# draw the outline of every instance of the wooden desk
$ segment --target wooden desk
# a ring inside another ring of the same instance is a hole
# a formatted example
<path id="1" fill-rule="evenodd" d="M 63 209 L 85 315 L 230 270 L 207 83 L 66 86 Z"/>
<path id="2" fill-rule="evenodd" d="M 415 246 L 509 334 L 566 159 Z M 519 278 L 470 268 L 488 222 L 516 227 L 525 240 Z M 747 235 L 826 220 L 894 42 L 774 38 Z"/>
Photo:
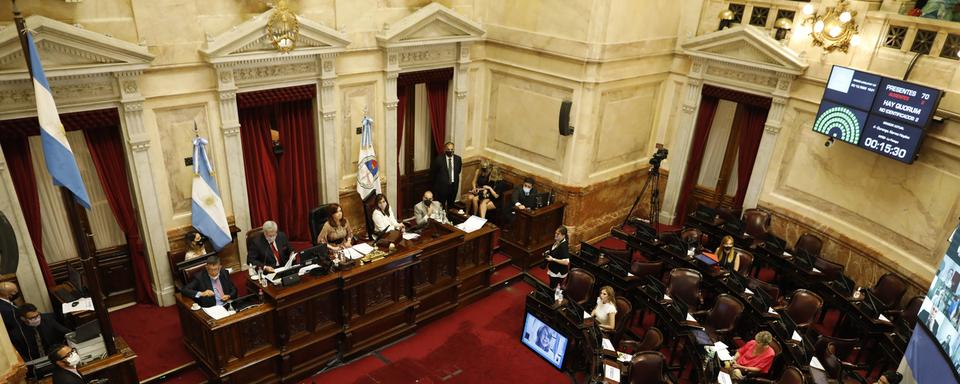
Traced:
<path id="1" fill-rule="evenodd" d="M 524 270 L 539 263 L 544 259 L 543 254 L 553 243 L 555 230 L 563 224 L 563 214 L 565 206 L 564 202 L 556 202 L 545 207 L 534 210 L 518 210 L 514 215 L 513 221 L 509 231 L 503 232 L 502 250 L 510 256 L 513 264 Z"/>
<path id="2" fill-rule="evenodd" d="M 134 359 L 137 357 L 135 353 L 121 337 L 116 337 L 115 342 L 118 353 L 88 363 L 78 368 L 79 371 L 86 381 L 97 379 L 108 379 L 110 384 L 132 384 L 139 383 L 134 363 Z M 46 384 L 52 384 L 52 377 L 48 377 L 39 380 L 39 383 Z"/>
<path id="3" fill-rule="evenodd" d="M 304 275 L 298 284 L 288 287 L 270 286 L 263 289 L 264 304 L 215 322 L 201 311 L 189 311 L 194 300 L 177 296 L 184 336 L 184 341 L 213 383 L 289 382 L 303 379 L 337 358 L 350 359 L 410 334 L 420 325 L 452 311 L 462 304 L 461 299 L 473 299 L 489 291 L 493 230 L 479 230 L 468 235 L 452 226 L 433 222 L 414 240 L 404 240 L 384 259 L 321 276 Z M 247 285 L 259 290 L 259 286 L 249 280 Z"/>

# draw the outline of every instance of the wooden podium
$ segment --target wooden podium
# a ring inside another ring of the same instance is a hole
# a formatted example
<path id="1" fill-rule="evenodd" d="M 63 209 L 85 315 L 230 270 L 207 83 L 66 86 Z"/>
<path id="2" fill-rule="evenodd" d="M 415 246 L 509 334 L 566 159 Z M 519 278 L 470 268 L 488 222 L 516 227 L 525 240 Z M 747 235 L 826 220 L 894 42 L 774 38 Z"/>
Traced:
<path id="1" fill-rule="evenodd" d="M 513 264 L 524 270 L 536 265 L 544 259 L 543 254 L 554 242 L 554 234 L 556 230 L 563 222 L 563 215 L 565 206 L 564 202 L 556 202 L 550 205 L 534 210 L 520 210 L 515 212 L 511 229 L 503 234 L 501 249 L 510 256 Z"/>

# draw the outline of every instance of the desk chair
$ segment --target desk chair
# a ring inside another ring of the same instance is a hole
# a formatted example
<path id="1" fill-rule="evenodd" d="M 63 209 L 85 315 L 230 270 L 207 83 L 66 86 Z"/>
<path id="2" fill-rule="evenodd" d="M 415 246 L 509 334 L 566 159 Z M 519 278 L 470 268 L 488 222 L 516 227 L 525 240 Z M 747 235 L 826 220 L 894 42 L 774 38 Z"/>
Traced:
<path id="1" fill-rule="evenodd" d="M 797 289 L 791 296 L 785 309 L 787 314 L 796 324 L 799 329 L 807 329 L 816 322 L 817 316 L 822 308 L 824 300 L 819 295 L 811 291 L 804 289 Z"/>
<path id="2" fill-rule="evenodd" d="M 308 220 L 311 236 L 311 243 L 318 246 L 317 239 L 321 230 L 329 218 L 329 208 L 330 204 L 323 204 L 313 209 L 312 208 L 308 216 Z"/>
<path id="3" fill-rule="evenodd" d="M 748 278 L 752 275 L 753 269 L 754 260 L 754 256 L 752 253 L 742 249 L 734 248 L 735 260 L 739 260 L 739 265 L 735 272 L 739 273 L 742 277 Z"/>
<path id="4" fill-rule="evenodd" d="M 652 351 L 646 351 L 638 353 L 634 356 L 630 363 L 630 371 L 628 384 L 663 384 L 669 382 L 665 374 L 664 356 L 660 352 Z"/>
<path id="5" fill-rule="evenodd" d="M 596 278 L 589 272 L 580 268 L 572 268 L 569 273 L 563 284 L 563 291 L 574 301 L 583 306 L 588 303 L 592 296 L 594 286 L 596 282 Z"/>
<path id="6" fill-rule="evenodd" d="M 708 311 L 699 313 L 705 316 L 704 325 L 708 334 L 715 340 L 721 340 L 732 343 L 732 335 L 736 328 L 739 319 L 744 310 L 744 305 L 737 298 L 725 293 L 719 295 L 716 300 L 713 307 Z"/>
<path id="7" fill-rule="evenodd" d="M 743 212 L 743 230 L 752 240 L 750 247 L 751 249 L 763 244 L 770 232 L 771 221 L 772 215 L 768 212 L 760 209 L 752 208 Z"/>
<path id="8" fill-rule="evenodd" d="M 661 280 L 663 271 L 663 261 L 654 261 L 646 262 L 636 261 L 631 264 L 630 269 L 630 273 L 631 273 L 638 278 L 641 279 L 647 276 L 653 276 L 656 280 Z"/>
<path id="9" fill-rule="evenodd" d="M 253 243 L 254 239 L 258 237 L 263 235 L 263 231 L 262 227 L 258 227 L 250 230 L 246 233 L 245 243 L 249 254 L 249 249 L 253 248 Z"/>
<path id="10" fill-rule="evenodd" d="M 742 381 L 741 383 L 760 384 L 806 384 L 805 378 L 802 372 L 799 368 L 792 366 L 787 366 L 777 381 L 761 378 L 756 378 Z"/>
<path id="11" fill-rule="evenodd" d="M 622 265 L 628 265 L 633 262 L 633 257 L 636 251 L 628 245 L 626 249 L 620 249 L 605 247 L 600 247 L 599 249 L 600 253 L 609 257 L 616 259 L 620 261 Z"/>
<path id="12" fill-rule="evenodd" d="M 814 346 L 814 354 L 822 363 L 829 377 L 839 380 L 842 376 L 848 376 L 859 370 L 868 370 L 872 368 L 867 364 L 862 364 L 858 363 L 862 349 L 862 345 L 859 339 L 849 338 L 842 338 L 820 335 Z"/>
<path id="13" fill-rule="evenodd" d="M 702 275 L 698 271 L 686 268 L 675 268 L 670 271 L 667 293 L 670 297 L 683 302 L 691 310 L 696 310 L 702 305 L 702 297 L 700 291 L 700 284 L 702 280 Z"/>
<path id="14" fill-rule="evenodd" d="M 645 331 L 642 341 L 628 340 L 621 340 L 618 345 L 619 346 L 618 351 L 630 354 L 636 354 L 637 352 L 648 351 L 659 351 L 664 341 L 664 335 L 657 327 L 650 327 Z"/>
<path id="15" fill-rule="evenodd" d="M 891 314 L 900 308 L 900 302 L 907 289 L 907 284 L 905 280 L 892 272 L 888 272 L 880 277 L 871 291 L 879 300 L 885 308 L 877 308 L 885 314 Z"/>
<path id="16" fill-rule="evenodd" d="M 812 257 L 819 258 L 823 245 L 823 241 L 818 237 L 810 233 L 803 233 L 797 240 L 794 246 L 794 252 L 805 252 Z"/>
<path id="17" fill-rule="evenodd" d="M 365 226 L 368 238 L 373 241 L 379 240 L 380 234 L 376 233 L 372 217 L 373 212 L 376 208 L 376 191 L 372 191 L 366 196 L 361 196 L 362 204 L 364 212 Z"/>
<path id="18" fill-rule="evenodd" d="M 702 249 L 703 245 L 706 241 L 706 236 L 701 230 L 692 227 L 688 227 L 680 231 L 679 235 L 681 239 L 688 249 L 692 247 L 698 250 Z"/>
<path id="19" fill-rule="evenodd" d="M 629 329 L 630 321 L 633 317 L 633 307 L 629 300 L 625 297 L 617 297 L 616 304 L 617 312 L 615 316 L 615 326 L 610 335 L 610 339 L 613 345 L 618 345 L 623 336 L 625 331 Z"/>
<path id="20" fill-rule="evenodd" d="M 919 295 L 910 299 L 904 307 L 904 309 L 899 313 L 898 320 L 903 322 L 912 330 L 916 324 L 919 311 L 925 296 L 923 295 Z"/>
<path id="21" fill-rule="evenodd" d="M 783 353 L 783 346 L 774 338 L 769 345 L 775 353 L 773 361 L 769 370 L 766 374 L 758 372 L 744 372 L 745 380 L 741 382 L 753 382 L 754 380 L 763 379 L 771 380 L 779 374 L 783 369 L 784 360 Z"/>
<path id="22" fill-rule="evenodd" d="M 774 301 L 768 304 L 775 307 L 781 304 L 780 290 L 777 285 L 771 284 L 755 278 L 750 278 L 747 283 L 747 288 L 755 292 L 763 290 L 770 298 Z"/>

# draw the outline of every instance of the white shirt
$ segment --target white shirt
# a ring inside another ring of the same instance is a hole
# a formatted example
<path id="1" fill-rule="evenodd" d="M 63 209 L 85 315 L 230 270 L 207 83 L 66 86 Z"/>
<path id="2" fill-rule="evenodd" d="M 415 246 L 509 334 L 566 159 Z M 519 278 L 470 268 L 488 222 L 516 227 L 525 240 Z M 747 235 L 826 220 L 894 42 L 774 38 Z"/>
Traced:
<path id="1" fill-rule="evenodd" d="M 389 229 L 399 229 L 404 226 L 397 221 L 391 207 L 388 211 L 388 215 L 384 215 L 379 209 L 375 209 L 372 215 L 372 219 L 374 223 L 374 228 L 376 232 L 383 232 Z"/>
<path id="2" fill-rule="evenodd" d="M 617 313 L 616 306 L 612 303 L 600 303 L 600 299 L 598 297 L 598 304 L 594 311 L 594 316 L 596 320 L 603 324 L 608 324 L 608 317 Z"/>
<path id="3" fill-rule="evenodd" d="M 449 176 L 449 181 L 451 184 L 455 182 L 454 177 L 454 157 L 452 156 L 447 156 L 447 161 Z"/>

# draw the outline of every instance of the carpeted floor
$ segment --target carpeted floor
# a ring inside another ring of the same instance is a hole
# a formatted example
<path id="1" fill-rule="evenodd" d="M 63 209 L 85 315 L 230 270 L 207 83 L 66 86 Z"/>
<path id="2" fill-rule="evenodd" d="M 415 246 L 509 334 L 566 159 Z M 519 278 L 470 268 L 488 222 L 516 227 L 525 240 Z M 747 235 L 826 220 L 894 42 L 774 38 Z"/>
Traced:
<path id="1" fill-rule="evenodd" d="M 569 382 L 569 378 L 554 368 L 520 343 L 518 339 L 521 332 L 525 297 L 532 289 L 527 283 L 517 282 L 483 299 L 420 329 L 416 335 L 343 367 L 316 376 L 302 383 L 349 383 L 362 384 L 423 383 L 502 383 L 511 382 L 528 384 Z"/>
<path id="2" fill-rule="evenodd" d="M 137 355 L 135 362 L 138 376 L 142 381 L 194 361 L 192 356 L 182 342 L 182 334 L 176 308 L 173 306 L 165 307 L 140 304 L 120 310 L 111 313 L 111 320 L 115 333 L 124 339 Z"/>

